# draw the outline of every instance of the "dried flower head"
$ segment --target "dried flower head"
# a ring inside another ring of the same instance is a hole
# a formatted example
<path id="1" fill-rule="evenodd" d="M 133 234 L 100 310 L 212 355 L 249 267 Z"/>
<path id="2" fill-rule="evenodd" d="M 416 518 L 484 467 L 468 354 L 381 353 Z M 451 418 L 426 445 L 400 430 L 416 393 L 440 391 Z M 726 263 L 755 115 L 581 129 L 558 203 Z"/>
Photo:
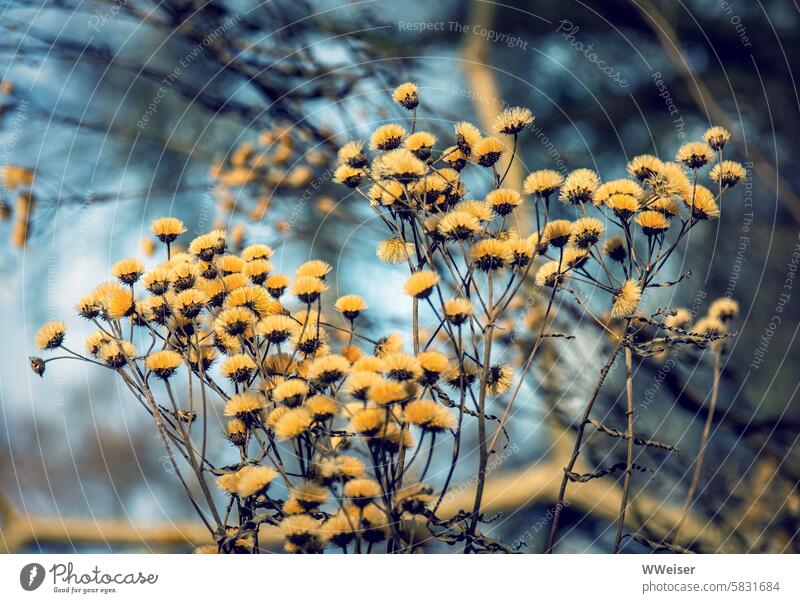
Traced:
<path id="1" fill-rule="evenodd" d="M 666 328 L 677 330 L 687 330 L 692 320 L 692 314 L 687 308 L 675 308 L 664 318 L 664 324 Z"/>
<path id="2" fill-rule="evenodd" d="M 676 153 L 676 159 L 691 169 L 697 169 L 704 166 L 712 160 L 714 156 L 714 150 L 705 142 L 690 142 L 681 146 Z"/>
<path id="3" fill-rule="evenodd" d="M 522 203 L 522 199 L 519 193 L 511 189 L 502 188 L 491 191 L 486 198 L 486 202 L 497 215 L 505 216 L 511 213 Z"/>
<path id="4" fill-rule="evenodd" d="M 640 285 L 632 280 L 627 280 L 621 287 L 614 297 L 611 313 L 612 318 L 620 318 L 632 315 L 635 311 L 641 299 L 642 291 Z"/>
<path id="5" fill-rule="evenodd" d="M 238 471 L 238 479 L 236 487 L 236 493 L 242 498 L 246 498 L 260 495 L 266 491 L 270 484 L 279 475 L 272 467 L 247 465 Z"/>
<path id="6" fill-rule="evenodd" d="M 376 249 L 376 254 L 379 259 L 384 262 L 394 264 L 402 263 L 407 261 L 413 256 L 415 248 L 413 243 L 404 241 L 398 236 L 379 242 Z"/>
<path id="7" fill-rule="evenodd" d="M 324 422 L 334 417 L 338 411 L 338 405 L 334 399 L 323 395 L 316 395 L 309 398 L 304 402 L 304 407 L 308 410 L 313 422 Z"/>
<path id="8" fill-rule="evenodd" d="M 487 272 L 500 269 L 509 264 L 512 258 L 510 251 L 505 242 L 495 239 L 490 238 L 477 241 L 471 246 L 470 255 L 472 261 L 477 269 L 484 272 Z"/>
<path id="9" fill-rule="evenodd" d="M 363 148 L 365 144 L 360 140 L 354 140 L 346 143 L 338 150 L 338 158 L 340 162 L 353 169 L 360 169 L 367 166 L 368 160 Z"/>
<path id="10" fill-rule="evenodd" d="M 718 320 L 724 323 L 727 323 L 734 319 L 739 313 L 739 304 L 733 299 L 728 297 L 724 297 L 716 300 L 709 306 L 708 315 L 710 318 Z"/>
<path id="11" fill-rule="evenodd" d="M 494 124 L 494 129 L 498 132 L 504 134 L 513 135 L 517 134 L 533 122 L 534 118 L 530 110 L 523 107 L 511 107 L 504 110 L 495 117 Z"/>
<path id="12" fill-rule="evenodd" d="M 321 385 L 329 385 L 338 381 L 344 377 L 349 371 L 351 366 L 348 360 L 341 355 L 333 354 L 321 356 L 313 360 L 308 369 L 308 378 L 313 381 Z"/>
<path id="13" fill-rule="evenodd" d="M 406 149 L 396 149 L 380 156 L 375 162 L 374 171 L 379 178 L 393 179 L 399 183 L 410 183 L 418 179 L 426 173 L 427 169 L 425 163 L 421 160 L 413 153 Z M 386 204 L 386 200 L 381 201 Z"/>
<path id="14" fill-rule="evenodd" d="M 407 134 L 406 129 L 397 124 L 385 124 L 374 131 L 370 139 L 370 148 L 376 150 L 387 151 L 396 149 L 401 145 Z"/>
<path id="15" fill-rule="evenodd" d="M 225 405 L 224 410 L 224 415 L 230 417 L 235 417 L 249 425 L 257 419 L 260 413 L 266 406 L 266 399 L 260 394 L 256 392 L 246 391 L 232 396 Z"/>
<path id="16" fill-rule="evenodd" d="M 621 263 L 627 258 L 627 248 L 625 239 L 621 236 L 614 236 L 607 239 L 603 247 L 604 254 L 614 261 Z"/>
<path id="17" fill-rule="evenodd" d="M 242 353 L 230 355 L 222 364 L 221 369 L 222 374 L 233 383 L 243 384 L 250 381 L 257 369 L 256 364 L 249 355 Z"/>
<path id="18" fill-rule="evenodd" d="M 306 408 L 300 407 L 288 409 L 281 415 L 274 427 L 275 433 L 278 439 L 283 440 L 296 438 L 305 433 L 309 430 L 312 424 L 312 416 Z"/>
<path id="19" fill-rule="evenodd" d="M 272 396 L 275 401 L 288 407 L 298 407 L 304 400 L 309 392 L 309 385 L 305 380 L 299 379 L 289 379 L 275 386 L 272 392 Z"/>
<path id="20" fill-rule="evenodd" d="M 271 296 L 276 299 L 280 298 L 284 294 L 290 283 L 290 278 L 284 274 L 273 274 L 268 277 L 264 283 L 265 287 Z"/>
<path id="21" fill-rule="evenodd" d="M 474 155 L 479 165 L 486 167 L 491 167 L 498 162 L 506 148 L 501 141 L 494 137 L 486 137 L 480 139 L 472 148 L 472 155 Z"/>
<path id="22" fill-rule="evenodd" d="M 651 179 L 655 175 L 661 172 L 664 164 L 660 159 L 652 155 L 647 154 L 635 156 L 627 165 L 627 170 L 629 174 L 637 179 L 641 182 Z"/>
<path id="23" fill-rule="evenodd" d="M 112 276 L 118 279 L 126 285 L 131 285 L 138 281 L 144 272 L 144 262 L 137 258 L 131 258 L 117 261 L 112 268 Z"/>
<path id="24" fill-rule="evenodd" d="M 419 159 L 423 161 L 430 159 L 432 150 L 436 143 L 436 138 L 432 133 L 424 131 L 419 131 L 408 136 L 405 140 L 403 145 L 406 150 L 410 151 Z"/>
<path id="25" fill-rule="evenodd" d="M 198 236 L 190 243 L 189 252 L 202 260 L 210 262 L 217 255 L 224 253 L 226 248 L 225 237 L 225 232 L 221 230 L 215 230 L 208 233 Z"/>
<path id="26" fill-rule="evenodd" d="M 695 220 L 705 220 L 718 218 L 720 213 L 719 207 L 713 193 L 708 189 L 701 185 L 697 185 L 694 196 L 686 202 L 690 209 L 692 216 Z"/>
<path id="27" fill-rule="evenodd" d="M 444 312 L 448 321 L 457 326 L 461 325 L 467 321 L 473 314 L 473 304 L 469 299 L 463 298 L 458 298 L 454 299 L 451 299 L 444 302 Z"/>
<path id="28" fill-rule="evenodd" d="M 636 199 L 640 199 L 644 193 L 642 188 L 636 181 L 625 178 L 608 181 L 600 185 L 597 189 L 594 195 L 594 201 L 595 205 L 602 205 L 613 195 L 619 195 L 619 194 L 632 196 Z"/>
<path id="29" fill-rule="evenodd" d="M 335 304 L 335 308 L 346 318 L 351 321 L 355 320 L 363 310 L 367 309 L 368 305 L 360 295 L 350 295 L 345 295 L 338 298 Z"/>
<path id="30" fill-rule="evenodd" d="M 161 350 L 153 353 L 147 356 L 145 364 L 148 370 L 152 371 L 155 375 L 162 379 L 168 379 L 173 376 L 178 367 L 182 364 L 182 356 L 173 350 Z"/>
<path id="31" fill-rule="evenodd" d="M 448 410 L 432 400 L 418 399 L 407 404 L 404 411 L 406 419 L 409 423 L 430 431 L 441 431 L 455 428 L 456 421 L 455 416 Z"/>
<path id="32" fill-rule="evenodd" d="M 606 228 L 601 221 L 595 218 L 585 217 L 577 220 L 571 225 L 570 244 L 580 249 L 588 249 L 595 245 Z"/>
<path id="33" fill-rule="evenodd" d="M 565 276 L 559 269 L 559 262 L 555 260 L 544 263 L 537 271 L 536 276 L 536 284 L 541 287 L 553 287 L 562 282 Z"/>
<path id="34" fill-rule="evenodd" d="M 723 188 L 731 188 L 743 180 L 747 175 L 744 167 L 739 162 L 725 160 L 713 167 L 708 175 L 712 181 L 720 183 Z"/>
<path id="35" fill-rule="evenodd" d="M 266 244 L 252 244 L 242 250 L 241 256 L 246 262 L 250 262 L 258 260 L 269 260 L 274 254 L 274 250 Z"/>
<path id="36" fill-rule="evenodd" d="M 35 342 L 37 347 L 42 350 L 49 350 L 57 348 L 62 345 L 66 333 L 67 327 L 66 323 L 62 321 L 50 321 L 42 326 L 38 331 L 35 337 Z"/>
<path id="37" fill-rule="evenodd" d="M 533 172 L 527 176 L 523 184 L 523 191 L 527 194 L 543 198 L 547 198 L 552 194 L 557 191 L 564 181 L 563 175 L 556 171 L 547 169 Z"/>
<path id="38" fill-rule="evenodd" d="M 178 236 L 186 232 L 186 229 L 182 221 L 176 218 L 169 217 L 165 217 L 153 221 L 151 225 L 151 229 L 155 236 L 163 243 L 169 244 L 176 240 Z"/>
<path id="39" fill-rule="evenodd" d="M 655 211 L 649 210 L 639 213 L 636 218 L 636 221 L 641 227 L 644 233 L 648 236 L 655 236 L 659 235 L 668 229 L 670 225 L 669 221 L 662 213 Z"/>
<path id="40" fill-rule="evenodd" d="M 350 502 L 358 507 L 363 508 L 375 499 L 379 497 L 381 493 L 381 487 L 376 481 L 366 478 L 358 478 L 350 480 L 346 483 L 343 489 L 343 494 Z"/>
<path id="41" fill-rule="evenodd" d="M 110 341 L 101 346 L 97 353 L 98 358 L 110 368 L 118 369 L 126 365 L 128 362 L 136 357 L 137 353 L 135 346 L 127 341 Z"/>
<path id="42" fill-rule="evenodd" d="M 367 174 L 366 170 L 362 168 L 357 168 L 347 164 L 341 164 L 335 170 L 333 176 L 333 181 L 339 184 L 342 184 L 350 188 L 355 188 L 359 186 L 364 178 Z"/>
<path id="43" fill-rule="evenodd" d="M 627 220 L 639 210 L 639 201 L 633 196 L 625 194 L 613 194 L 605 202 L 605 206 L 609 209 L 619 218 L 623 220 Z"/>
<path id="44" fill-rule="evenodd" d="M 466 155 L 471 156 L 473 147 L 481 140 L 481 134 L 479 129 L 469 122 L 459 122 L 455 124 L 454 129 L 457 147 Z"/>
<path id="45" fill-rule="evenodd" d="M 512 367 L 505 365 L 493 365 L 490 368 L 487 378 L 487 385 L 492 395 L 499 395 L 508 391 L 512 385 L 514 373 Z"/>
<path id="46" fill-rule="evenodd" d="M 404 292 L 408 295 L 420 299 L 426 298 L 430 295 L 434 288 L 440 280 L 439 275 L 432 271 L 426 270 L 415 272 L 406 280 L 404 287 Z"/>
<path id="47" fill-rule="evenodd" d="M 319 278 L 324 280 L 327 274 L 331 273 L 332 266 L 326 262 L 319 260 L 313 260 L 306 262 L 297 268 L 296 273 L 296 277 L 307 277 L 307 276 Z"/>
<path id="48" fill-rule="evenodd" d="M 547 240 L 548 244 L 558 248 L 566 246 L 569 241 L 572 231 L 573 224 L 568 220 L 552 220 L 545 226 L 543 233 L 543 238 Z"/>
<path id="49" fill-rule="evenodd" d="M 395 101 L 396 102 L 407 110 L 414 110 L 419 104 L 417 85 L 411 82 L 407 82 L 398 86 L 393 92 L 392 96 Z"/>
<path id="50" fill-rule="evenodd" d="M 719 126 L 713 126 L 704 133 L 703 138 L 705 141 L 713 150 L 718 151 L 722 149 L 731 137 L 731 133 L 723 127 Z"/>
<path id="51" fill-rule="evenodd" d="M 312 304 L 319 298 L 320 294 L 329 288 L 322 279 L 311 276 L 304 276 L 296 279 L 293 285 L 292 292 L 299 300 L 307 304 Z"/>
<path id="52" fill-rule="evenodd" d="M 593 201 L 593 196 L 600 184 L 600 180 L 598 176 L 594 171 L 584 168 L 580 168 L 569 173 L 564 181 L 560 191 L 559 198 L 562 202 L 576 205 L 586 203 Z"/>
<path id="53" fill-rule="evenodd" d="M 456 210 L 447 213 L 438 221 L 437 228 L 444 238 L 455 240 L 465 240 L 470 238 L 480 231 L 481 227 L 480 222 L 477 217 L 466 211 L 460 210 Z"/>

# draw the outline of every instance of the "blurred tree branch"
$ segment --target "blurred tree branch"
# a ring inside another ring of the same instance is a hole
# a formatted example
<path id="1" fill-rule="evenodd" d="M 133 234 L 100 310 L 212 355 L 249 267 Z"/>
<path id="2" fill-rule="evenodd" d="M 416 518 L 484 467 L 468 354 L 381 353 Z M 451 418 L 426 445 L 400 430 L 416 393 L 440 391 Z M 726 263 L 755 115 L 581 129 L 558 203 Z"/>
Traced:
<path id="1" fill-rule="evenodd" d="M 656 36 L 673 66 L 681 76 L 689 92 L 700 110 L 705 113 L 713 124 L 721 125 L 732 131 L 738 129 L 719 104 L 702 79 L 693 74 L 690 63 L 674 29 L 654 3 L 649 0 L 628 0 L 640 14 L 643 20 Z M 752 161 L 755 170 L 765 186 L 775 194 L 776 199 L 791 215 L 796 223 L 800 224 L 800 199 L 789 183 L 763 155 L 754 144 L 746 146 L 746 139 L 736 136 L 732 141 L 748 159 Z"/>

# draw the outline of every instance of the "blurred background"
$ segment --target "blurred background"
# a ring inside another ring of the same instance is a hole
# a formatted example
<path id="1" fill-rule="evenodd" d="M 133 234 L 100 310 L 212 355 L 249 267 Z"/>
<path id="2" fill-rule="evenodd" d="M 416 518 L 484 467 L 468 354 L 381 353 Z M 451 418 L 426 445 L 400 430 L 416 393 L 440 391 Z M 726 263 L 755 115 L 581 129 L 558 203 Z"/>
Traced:
<path id="1" fill-rule="evenodd" d="M 0 213 L 0 356 L 0 551 L 187 551 L 204 537 L 163 458 L 163 449 L 146 416 L 109 373 L 81 363 L 52 363 L 42 380 L 27 367 L 37 325 L 56 318 L 67 320 L 75 342 L 90 332 L 72 310 L 79 295 L 105 279 L 116 259 L 153 253 L 148 223 L 165 214 L 182 218 L 192 236 L 221 224 L 238 243 L 267 242 L 275 248 L 278 268 L 287 272 L 308 257 L 323 258 L 337 267 L 333 291 L 364 293 L 381 334 L 404 323 L 409 311 L 382 282 L 398 282 L 404 270 L 377 263 L 373 249 L 384 234 L 364 204 L 330 181 L 336 147 L 388 120 L 408 119 L 389 97 L 393 87 L 409 79 L 420 86 L 420 127 L 451 138 L 452 122 L 467 119 L 486 129 L 503 106 L 527 105 L 536 117 L 511 176 L 518 182 L 533 169 L 593 167 L 607 180 L 624 176 L 625 164 L 634 155 L 651 152 L 669 160 L 682 143 L 698 139 L 709 125 L 723 125 L 734 133 L 725 156 L 747 166 L 748 180 L 727 195 L 720 220 L 706 225 L 675 258 L 675 274 L 690 270 L 693 278 L 650 305 L 681 305 L 703 313 L 711 300 L 727 294 L 740 301 L 741 313 L 723 372 L 722 389 L 699 493 L 691 549 L 703 552 L 798 552 L 800 432 L 797 265 L 800 258 L 800 163 L 795 148 L 800 135 L 800 99 L 795 83 L 800 11 L 790 0 L 617 0 L 491 3 L 482 1 L 396 2 L 121 0 L 90 1 L 0 1 L 0 165 L 26 169 L 2 182 Z M 575 417 L 597 375 L 604 345 L 600 333 L 579 320 L 584 344 L 553 344 L 552 362 L 535 368 L 509 433 L 510 443 L 493 472 L 492 534 L 528 553 L 543 550 L 555 497 L 550 476 L 559 474 Z M 635 476 L 636 518 L 656 536 L 668 510 L 682 503 L 703 420 L 711 366 L 701 353 L 667 369 L 652 359 L 637 364 L 637 424 L 642 432 L 681 448 L 676 454 L 649 448 L 638 461 L 647 469 Z M 603 504 L 595 489 L 576 487 L 563 517 L 560 552 L 608 551 L 617 504 Z M 614 403 L 624 380 L 612 374 L 599 415 L 620 426 L 623 416 Z M 622 460 L 625 447 L 606 438 L 590 438 L 590 458 Z M 484 195 L 490 183 L 475 181 L 471 197 Z M 652 550 L 628 539 L 626 553 Z"/>

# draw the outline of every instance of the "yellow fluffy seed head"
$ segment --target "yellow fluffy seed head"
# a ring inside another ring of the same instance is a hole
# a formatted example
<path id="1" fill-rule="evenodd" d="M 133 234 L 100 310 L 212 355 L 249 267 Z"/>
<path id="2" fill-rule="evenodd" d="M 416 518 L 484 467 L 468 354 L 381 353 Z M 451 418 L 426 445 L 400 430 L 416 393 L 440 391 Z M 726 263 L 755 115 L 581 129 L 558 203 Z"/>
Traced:
<path id="1" fill-rule="evenodd" d="M 345 185 L 349 188 L 355 188 L 359 186 L 367 173 L 364 168 L 357 168 L 347 164 L 341 164 L 335 170 L 333 176 L 333 181 L 339 184 Z"/>
<path id="2" fill-rule="evenodd" d="M 708 314 L 710 318 L 718 320 L 724 323 L 727 323 L 734 319 L 739 313 L 739 304 L 734 299 L 725 297 L 715 300 L 709 307 Z"/>
<path id="3" fill-rule="evenodd" d="M 419 104 L 417 85 L 411 82 L 407 82 L 398 86 L 392 93 L 392 97 L 396 103 L 408 110 L 414 110 Z"/>
<path id="4" fill-rule="evenodd" d="M 615 296 L 611 312 L 611 318 L 622 318 L 632 315 L 635 311 L 641 299 L 642 291 L 638 283 L 632 280 L 627 280 L 622 286 Z"/>
<path id="5" fill-rule="evenodd" d="M 414 255 L 414 244 L 410 242 L 404 242 L 400 237 L 395 237 L 382 241 L 377 245 L 376 252 L 377 257 L 383 262 L 393 264 L 397 264 L 405 262 Z"/>
<path id="6" fill-rule="evenodd" d="M 362 311 L 368 308 L 367 304 L 361 296 L 351 294 L 339 297 L 335 304 L 335 309 L 344 315 L 349 320 L 355 320 Z"/>
<path id="7" fill-rule="evenodd" d="M 259 414 L 266 406 L 266 399 L 259 393 L 247 391 L 242 393 L 236 394 L 229 399 L 224 408 L 224 415 L 230 417 L 235 417 L 247 423 L 251 422 L 257 418 Z"/>
<path id="8" fill-rule="evenodd" d="M 628 219 L 638 211 L 639 207 L 639 201 L 633 196 L 626 194 L 613 194 L 605 201 L 605 205 L 618 217 L 624 220 Z"/>
<path id="9" fill-rule="evenodd" d="M 491 167 L 498 162 L 506 148 L 501 141 L 494 137 L 486 137 L 480 139 L 472 148 L 472 153 L 475 157 L 479 165 L 486 167 Z"/>
<path id="10" fill-rule="evenodd" d="M 381 487 L 376 481 L 366 478 L 357 478 L 349 481 L 344 485 L 343 494 L 350 502 L 358 507 L 363 508 L 375 499 L 379 497 L 381 493 Z"/>
<path id="11" fill-rule="evenodd" d="M 695 192 L 694 197 L 684 201 L 689 207 L 693 218 L 697 220 L 705 220 L 718 218 L 720 213 L 719 207 L 712 192 L 702 185 L 697 185 Z"/>
<path id="12" fill-rule="evenodd" d="M 731 136 L 731 133 L 723 127 L 719 126 L 714 126 L 708 129 L 707 129 L 703 136 L 704 141 L 714 150 L 717 151 L 721 150 L 729 140 Z"/>
<path id="13" fill-rule="evenodd" d="M 288 407 L 296 407 L 300 405 L 308 394 L 309 388 L 308 384 L 303 379 L 290 379 L 278 384 L 273 390 L 272 396 L 276 403 L 282 404 Z"/>
<path id="14" fill-rule="evenodd" d="M 712 181 L 720 183 L 723 188 L 731 188 L 746 178 L 747 173 L 744 167 L 739 162 L 725 160 L 713 167 L 708 175 Z"/>
<path id="15" fill-rule="evenodd" d="M 705 142 L 690 142 L 681 146 L 676 153 L 676 159 L 691 169 L 697 169 L 704 166 L 712 160 L 714 156 L 714 150 Z"/>
<path id="16" fill-rule="evenodd" d="M 459 210 L 455 210 L 447 213 L 438 221 L 437 230 L 444 238 L 455 240 L 462 240 L 469 239 L 481 230 L 480 220 L 467 211 Z"/>
<path id="17" fill-rule="evenodd" d="M 108 367 L 117 369 L 126 365 L 128 361 L 136 357 L 137 352 L 135 346 L 127 341 L 111 341 L 102 345 L 98 351 L 98 358 L 105 363 Z"/>
<path id="18" fill-rule="evenodd" d="M 543 231 L 543 238 L 547 241 L 549 245 L 559 248 L 566 246 L 570 238 L 573 226 L 570 221 L 561 219 L 548 222 Z"/>
<path id="19" fill-rule="evenodd" d="M 486 197 L 486 201 L 497 215 L 504 216 L 513 212 L 521 203 L 522 199 L 519 193 L 511 189 L 506 189 L 502 188 L 491 191 Z"/>
<path id="20" fill-rule="evenodd" d="M 658 158 L 653 155 L 647 154 L 635 156 L 627 165 L 627 170 L 629 174 L 637 179 L 641 182 L 651 179 L 655 175 L 662 171 L 664 163 Z"/>
<path id="21" fill-rule="evenodd" d="M 444 306 L 444 312 L 448 321 L 457 326 L 463 324 L 472 316 L 473 310 L 473 304 L 469 299 L 463 298 L 456 298 L 445 301 Z"/>
<path id="22" fill-rule="evenodd" d="M 504 110 L 496 116 L 493 124 L 495 131 L 503 134 L 512 135 L 517 134 L 533 122 L 534 117 L 529 109 L 522 107 L 511 107 Z"/>
<path id="23" fill-rule="evenodd" d="M 61 321 L 51 321 L 41 326 L 35 337 L 35 342 L 37 347 L 42 350 L 49 350 L 57 348 L 62 344 L 67 330 L 67 326 L 65 322 Z"/>
<path id="24" fill-rule="evenodd" d="M 274 254 L 274 250 L 266 244 L 253 244 L 244 249 L 241 254 L 242 259 L 248 262 L 256 260 L 269 260 Z"/>
<path id="25" fill-rule="evenodd" d="M 548 197 L 552 194 L 557 191 L 564 181 L 563 175 L 556 171 L 547 169 L 533 172 L 527 176 L 523 184 L 523 190 L 526 194 L 544 198 Z"/>
<path id="26" fill-rule="evenodd" d="M 669 220 L 661 213 L 657 211 L 649 210 L 642 212 L 636 216 L 636 221 L 647 236 L 655 236 L 661 234 L 669 228 L 670 224 Z"/>
<path id="27" fill-rule="evenodd" d="M 625 239 L 621 236 L 615 236 L 607 239 L 603 247 L 603 252 L 612 260 L 620 263 L 624 261 L 627 256 L 627 245 Z"/>
<path id="28" fill-rule="evenodd" d="M 595 218 L 587 217 L 576 220 L 571 227 L 570 244 L 580 249 L 589 249 L 595 245 L 606 228 L 601 221 Z"/>
<path id="29" fill-rule="evenodd" d="M 387 151 L 397 149 L 402 143 L 407 134 L 406 130 L 398 124 L 385 124 L 374 131 L 370 139 L 370 148 L 376 150 Z"/>
<path id="30" fill-rule="evenodd" d="M 470 257 L 475 266 L 479 271 L 488 272 L 500 269 L 510 263 L 512 258 L 510 250 L 505 242 L 497 239 L 490 238 L 478 241 L 473 244 L 470 249 Z"/>
<path id="31" fill-rule="evenodd" d="M 312 417 L 308 410 L 302 407 L 288 409 L 279 419 L 274 428 L 276 436 L 281 440 L 292 439 L 297 437 L 308 431 L 312 423 Z"/>
<path id="32" fill-rule="evenodd" d="M 237 472 L 237 481 L 235 490 L 238 496 L 242 498 L 257 496 L 264 493 L 268 488 L 270 484 L 278 475 L 272 467 L 247 465 Z"/>
<path id="33" fill-rule="evenodd" d="M 407 404 L 404 411 L 406 420 L 410 423 L 428 431 L 441 431 L 451 429 L 455 427 L 456 421 L 455 416 L 448 410 L 432 400 L 417 399 Z"/>
<path id="34" fill-rule="evenodd" d="M 467 156 L 471 155 L 473 147 L 481 140 L 481 134 L 479 129 L 469 122 L 460 122 L 455 124 L 454 129 L 456 139 L 456 143 L 459 149 Z"/>
<path id="35" fill-rule="evenodd" d="M 146 359 L 145 364 L 148 369 L 162 379 L 167 379 L 173 376 L 178 367 L 182 364 L 182 356 L 173 350 L 162 350 L 150 354 Z"/>
<path id="36" fill-rule="evenodd" d="M 151 229 L 155 236 L 163 243 L 171 243 L 180 235 L 187 231 L 182 221 L 176 218 L 168 217 L 163 217 L 152 222 Z"/>
<path id="37" fill-rule="evenodd" d="M 342 379 L 350 370 L 351 366 L 348 360 L 340 355 L 330 354 L 325 356 L 321 356 L 313 360 L 308 369 L 308 378 L 317 383 L 324 385 L 330 385 Z"/>
<path id="38" fill-rule="evenodd" d="M 600 180 L 598 176 L 594 171 L 584 168 L 580 168 L 569 173 L 565 179 L 560 191 L 559 198 L 562 202 L 577 205 L 593 201 L 593 196 L 600 184 Z"/>
<path id="39" fill-rule="evenodd" d="M 595 192 L 593 198 L 595 205 L 602 205 L 613 195 L 628 195 L 640 200 L 643 194 L 643 190 L 640 184 L 633 180 L 623 178 L 609 181 L 600 185 Z"/>
<path id="40" fill-rule="evenodd" d="M 144 262 L 137 258 L 129 258 L 118 261 L 112 268 L 112 275 L 126 285 L 131 285 L 138 281 L 144 272 Z"/>
<path id="41" fill-rule="evenodd" d="M 426 270 L 422 270 L 414 273 L 407 279 L 404 285 L 404 292 L 408 295 L 415 298 L 422 299 L 427 298 L 431 293 L 440 280 L 439 275 L 432 271 Z"/>
<path id="42" fill-rule="evenodd" d="M 321 260 L 311 260 L 306 262 L 297 268 L 296 273 L 296 277 L 315 277 L 324 280 L 327 274 L 329 274 L 332 270 L 331 265 Z"/>

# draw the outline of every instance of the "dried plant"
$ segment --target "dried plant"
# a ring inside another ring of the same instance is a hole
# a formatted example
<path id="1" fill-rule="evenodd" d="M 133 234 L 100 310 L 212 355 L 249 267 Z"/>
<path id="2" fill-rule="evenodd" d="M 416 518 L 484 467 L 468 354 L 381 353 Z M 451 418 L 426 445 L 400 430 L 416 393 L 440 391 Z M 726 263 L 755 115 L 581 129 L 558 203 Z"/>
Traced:
<path id="1" fill-rule="evenodd" d="M 182 253 L 174 247 L 186 229 L 175 217 L 154 221 L 153 235 L 166 246 L 166 261 L 152 268 L 135 258 L 119 261 L 112 270 L 115 281 L 102 284 L 78 303 L 78 313 L 96 326 L 83 355 L 65 346 L 66 323 L 53 321 L 40 329 L 36 343 L 42 350 L 63 350 L 62 357 L 30 360 L 38 375 L 56 358 L 80 359 L 114 370 L 154 420 L 174 472 L 217 544 L 200 552 L 259 552 L 259 526 L 280 526 L 290 552 L 371 552 L 383 541 L 387 552 L 413 552 L 436 542 L 463 546 L 464 552 L 511 552 L 512 548 L 483 534 L 483 493 L 498 440 L 504 432 L 526 379 L 546 342 L 573 336 L 555 329 L 556 297 L 569 299 L 608 336 L 612 348 L 577 425 L 574 449 L 564 472 L 547 550 L 553 549 L 569 481 L 586 481 L 623 472 L 623 491 L 614 551 L 622 540 L 637 445 L 660 445 L 635 434 L 632 359 L 659 356 L 679 348 L 710 349 L 715 356 L 715 379 L 708 416 L 712 417 L 718 389 L 720 361 L 737 307 L 733 300 L 718 300 L 696 324 L 686 309 L 646 309 L 647 290 L 678 286 L 688 275 L 670 278 L 670 259 L 690 232 L 718 216 L 723 194 L 745 177 L 743 167 L 721 156 L 729 134 L 721 128 L 710 128 L 703 141 L 682 145 L 673 163 L 648 155 L 635 157 L 626 167 L 631 177 L 605 182 L 593 171 L 579 168 L 565 176 L 549 169 L 532 172 L 521 192 L 503 186 L 520 137 L 534 118 L 528 108 L 507 108 L 496 119 L 497 138 L 464 121 L 455 125 L 453 145 L 441 150 L 433 133 L 417 130 L 418 90 L 408 82 L 395 89 L 393 99 L 410 113 L 407 123 L 381 124 L 366 144 L 355 140 L 341 147 L 334 179 L 364 199 L 388 233 L 376 250 L 380 261 L 407 265 L 410 273 L 401 288 L 412 302 L 407 332 L 373 334 L 358 321 L 369 306 L 361 295 L 343 295 L 327 306 L 331 265 L 315 259 L 298 266 L 294 278 L 273 271 L 271 247 L 255 242 L 234 256 L 221 229 L 196 237 Z M 625 358 L 627 423 L 621 431 L 593 420 L 592 408 L 620 351 Z M 626 462 L 585 475 L 574 472 L 588 424 L 627 443 Z M 438 513 L 442 502 L 452 490 L 456 468 L 470 461 L 461 448 L 475 433 L 478 449 L 472 506 L 446 518 Z M 503 327 L 510 319 L 534 326 L 524 357 L 514 367 L 500 360 L 508 348 Z M 212 459 L 208 440 L 217 436 L 213 418 L 224 415 L 224 434 L 234 450 L 221 464 Z M 472 168 L 492 179 L 484 200 L 470 200 L 463 177 Z M 683 513 L 693 504 L 709 430 L 707 422 Z M 699 183 L 701 170 L 710 163 L 716 193 Z M 525 236 L 510 227 L 525 221 L 535 226 Z M 441 481 L 429 476 L 434 465 L 445 466 Z M 210 481 L 228 497 L 222 507 Z"/>

